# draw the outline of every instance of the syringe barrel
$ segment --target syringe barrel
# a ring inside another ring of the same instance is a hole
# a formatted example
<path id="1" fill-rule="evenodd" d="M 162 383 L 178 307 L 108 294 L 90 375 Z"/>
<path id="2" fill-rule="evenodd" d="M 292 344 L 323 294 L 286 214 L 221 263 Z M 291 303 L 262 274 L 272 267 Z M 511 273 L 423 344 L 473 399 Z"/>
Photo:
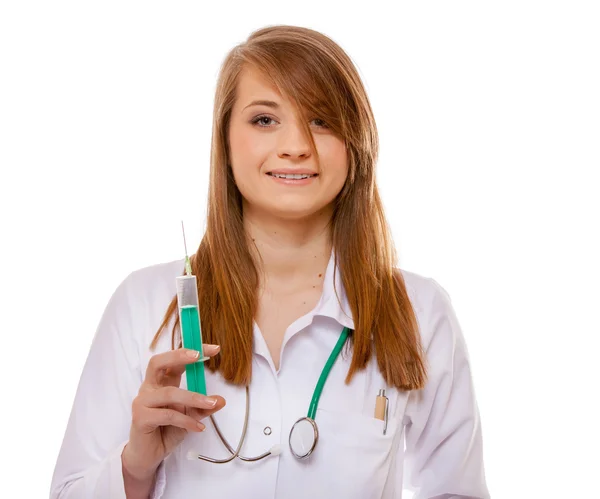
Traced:
<path id="1" fill-rule="evenodd" d="M 195 276 L 191 275 L 185 275 L 176 277 L 176 284 L 178 305 L 183 347 L 201 352 L 198 362 L 186 365 L 186 378 L 188 390 L 206 395 L 206 381 L 204 367 L 204 362 L 209 358 L 203 356 L 202 336 L 199 312 L 198 301 L 197 281 Z"/>
<path id="2" fill-rule="evenodd" d="M 198 307 L 198 300 L 197 281 L 196 276 L 192 275 L 176 276 L 176 284 L 178 303 L 179 308 L 193 306 Z"/>

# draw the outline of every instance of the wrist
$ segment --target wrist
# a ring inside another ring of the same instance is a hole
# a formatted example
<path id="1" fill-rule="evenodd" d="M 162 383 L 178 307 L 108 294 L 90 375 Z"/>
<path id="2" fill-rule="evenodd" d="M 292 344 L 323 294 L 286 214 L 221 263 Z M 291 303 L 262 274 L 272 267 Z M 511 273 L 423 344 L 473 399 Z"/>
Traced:
<path id="1" fill-rule="evenodd" d="M 127 444 L 124 448 L 121 457 L 123 475 L 129 482 L 134 483 L 145 484 L 149 482 L 153 482 L 158 466 L 147 466 L 136 463 L 136 460 L 132 458 Z"/>

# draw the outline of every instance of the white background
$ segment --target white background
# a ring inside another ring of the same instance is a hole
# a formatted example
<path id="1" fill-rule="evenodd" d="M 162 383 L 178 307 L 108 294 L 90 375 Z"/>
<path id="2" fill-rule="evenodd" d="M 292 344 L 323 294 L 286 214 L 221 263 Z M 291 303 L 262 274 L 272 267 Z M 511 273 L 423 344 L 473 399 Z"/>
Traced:
<path id="1" fill-rule="evenodd" d="M 596 2 L 505 1 L 499 2 L 365 2 L 227 2 L 218 7 L 199 2 L 112 1 L 96 2 L 4 2 L 0 8 L 0 101 L 2 358 L 2 440 L 4 497 L 48 497 L 51 476 L 81 371 L 102 311 L 116 286 L 134 269 L 183 257 L 180 219 L 185 221 L 189 248 L 197 248 L 203 230 L 209 162 L 212 109 L 217 72 L 226 52 L 256 29 L 269 24 L 294 24 L 320 30 L 340 44 L 357 64 L 371 100 L 382 142 L 377 176 L 403 268 L 434 278 L 449 292 L 467 340 L 483 427 L 486 471 L 492 498 L 510 499 L 594 497 L 597 492 L 599 433 L 598 380 L 600 245 L 598 239 L 600 143 L 600 18 Z"/>

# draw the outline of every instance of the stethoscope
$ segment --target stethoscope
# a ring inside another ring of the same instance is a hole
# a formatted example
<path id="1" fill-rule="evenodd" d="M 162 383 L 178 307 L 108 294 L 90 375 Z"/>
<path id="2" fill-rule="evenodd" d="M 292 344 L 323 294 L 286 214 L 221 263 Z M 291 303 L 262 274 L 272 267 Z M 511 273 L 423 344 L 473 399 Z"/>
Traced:
<path id="1" fill-rule="evenodd" d="M 315 417 L 318 405 L 326 380 L 346 341 L 350 330 L 345 326 L 323 369 L 313 393 L 307 416 L 297 420 L 291 428 L 289 436 L 289 445 L 291 453 L 298 459 L 305 459 L 313 453 L 319 438 L 319 433 Z M 275 456 L 281 453 L 280 445 L 275 445 L 270 449 L 257 457 L 246 457 L 239 454 L 245 440 L 249 417 L 249 389 L 246 385 L 246 403 L 244 424 L 240 441 L 235 451 L 222 433 L 213 415 L 209 416 L 219 437 L 232 456 L 224 459 L 215 459 L 190 451 L 186 457 L 191 460 L 198 459 L 217 464 L 221 464 L 229 462 L 236 458 L 246 462 L 258 461 L 271 455 Z"/>

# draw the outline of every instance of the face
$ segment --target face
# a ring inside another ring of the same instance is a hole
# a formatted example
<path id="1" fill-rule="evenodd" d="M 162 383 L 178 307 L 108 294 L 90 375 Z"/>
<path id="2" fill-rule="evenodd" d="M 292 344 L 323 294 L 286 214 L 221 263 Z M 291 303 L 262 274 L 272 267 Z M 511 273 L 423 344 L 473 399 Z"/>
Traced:
<path id="1" fill-rule="evenodd" d="M 229 137 L 231 164 L 236 184 L 244 199 L 244 217 L 250 212 L 253 216 L 265 215 L 288 219 L 301 219 L 332 208 L 332 202 L 343 187 L 348 171 L 346 148 L 343 139 L 332 132 L 318 116 L 312 117 L 310 126 L 320 159 L 320 170 L 315 155 L 311 153 L 309 140 L 304 135 L 290 101 L 284 100 L 279 92 L 255 70 L 246 69 L 240 74 L 235 102 L 230 120 Z M 255 104 L 254 101 L 271 101 L 271 104 Z"/>

